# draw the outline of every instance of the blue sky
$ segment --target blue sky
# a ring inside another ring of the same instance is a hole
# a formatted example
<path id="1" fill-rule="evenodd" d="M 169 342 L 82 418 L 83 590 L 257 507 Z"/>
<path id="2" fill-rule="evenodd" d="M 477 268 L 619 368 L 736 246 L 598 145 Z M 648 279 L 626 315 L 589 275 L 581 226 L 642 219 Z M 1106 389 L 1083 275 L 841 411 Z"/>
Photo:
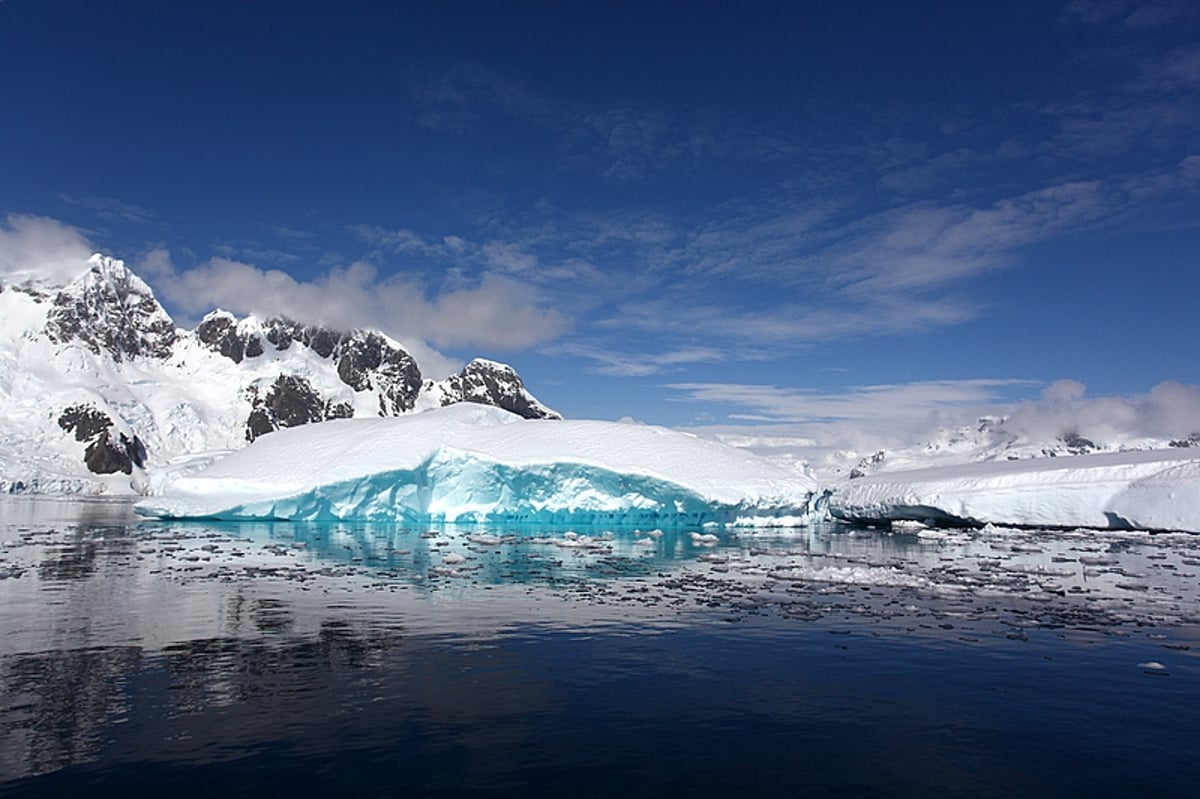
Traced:
<path id="1" fill-rule="evenodd" d="M 1088 395 L 1142 395 L 1164 381 L 1200 383 L 1195 311 L 1200 292 L 1200 6 L 1188 1 L 742 3 L 734 12 L 682 4 L 255 2 L 3 0 L 0 4 L 1 244 L 14 252 L 92 247 L 127 260 L 183 323 L 216 306 L 383 328 L 412 346 L 430 372 L 479 355 L 512 362 L 540 398 L 572 417 L 634 417 L 656 423 L 800 422 L 968 409 L 1033 397 L 1061 378 L 1086 384 Z"/>

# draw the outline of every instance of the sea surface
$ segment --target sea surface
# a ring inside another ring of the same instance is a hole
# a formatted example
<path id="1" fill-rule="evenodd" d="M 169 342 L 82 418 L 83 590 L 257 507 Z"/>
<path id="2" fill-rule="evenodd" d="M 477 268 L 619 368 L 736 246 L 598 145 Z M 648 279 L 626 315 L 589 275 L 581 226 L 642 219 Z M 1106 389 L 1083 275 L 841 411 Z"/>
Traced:
<path id="1" fill-rule="evenodd" d="M 125 501 L 0 498 L 0 795 L 7 796 L 416 796 L 880 796 L 1194 796 L 1200 767 L 1200 536 L 1079 531 L 878 529 L 831 526 L 791 531 L 426 528 L 340 524 L 146 522 Z"/>

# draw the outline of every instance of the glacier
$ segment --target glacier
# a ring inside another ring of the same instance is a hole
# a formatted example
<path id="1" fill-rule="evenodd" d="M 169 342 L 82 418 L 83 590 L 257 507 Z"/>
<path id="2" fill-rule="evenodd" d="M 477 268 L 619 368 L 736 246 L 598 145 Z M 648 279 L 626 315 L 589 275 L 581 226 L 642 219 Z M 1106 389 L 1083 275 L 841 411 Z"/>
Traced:
<path id="1" fill-rule="evenodd" d="M 1136 451 L 969 464 L 883 473 L 850 480 L 835 488 L 827 507 L 833 518 L 857 522 L 915 522 L 961 526 L 993 525 L 1032 527 L 1200 531 L 1200 454 L 1193 447 L 1168 450 Z"/>
<path id="2" fill-rule="evenodd" d="M 175 518 L 310 520 L 391 520 L 410 523 L 497 523 L 660 527 L 678 525 L 801 526 L 818 513 L 821 495 L 811 475 L 709 439 L 661 427 L 591 420 L 529 420 L 495 407 L 462 404 L 397 418 L 336 420 L 272 433 L 198 471 L 162 471 L 155 477 L 154 495 L 136 504 L 137 512 L 148 517 Z"/>
<path id="3" fill-rule="evenodd" d="M 744 527 L 798 527 L 829 519 L 860 523 L 916 522 L 935 525 L 1200 531 L 1200 452 L 1190 448 L 988 462 L 873 474 L 822 487 L 806 468 L 681 431 L 641 424 L 583 420 L 528 420 L 497 407 L 463 404 L 395 418 L 344 419 L 274 432 L 233 453 L 182 460 L 152 474 L 149 496 L 135 506 L 144 517 L 236 520 L 389 521 L 411 524 L 429 523 L 655 527 L 720 525 Z"/>
<path id="4" fill-rule="evenodd" d="M 0 275 L 0 493 L 143 494 L 158 469 L 206 452 L 236 449 L 275 429 L 343 417 L 390 417 L 461 402 L 497 405 L 526 417 L 557 418 L 558 413 L 537 401 L 511 366 L 477 357 L 455 374 L 429 380 L 400 341 L 376 330 L 338 331 L 277 316 L 240 318 L 215 309 L 191 329 L 177 327 L 148 284 L 117 259 L 98 254 L 78 263 L 79 273 L 67 282 L 30 273 Z"/>

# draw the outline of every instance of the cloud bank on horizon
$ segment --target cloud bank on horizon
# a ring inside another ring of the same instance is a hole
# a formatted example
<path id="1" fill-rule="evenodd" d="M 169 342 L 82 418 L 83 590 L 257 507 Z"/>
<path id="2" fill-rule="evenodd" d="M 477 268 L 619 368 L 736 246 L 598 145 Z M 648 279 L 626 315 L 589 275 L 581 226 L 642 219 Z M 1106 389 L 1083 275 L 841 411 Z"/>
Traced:
<path id="1" fill-rule="evenodd" d="M 756 422 L 777 436 L 799 439 L 814 447 L 867 450 L 880 447 L 905 448 L 928 444 L 937 431 L 972 425 L 984 417 L 990 417 L 995 428 L 1025 440 L 1045 442 L 1072 436 L 1108 443 L 1182 439 L 1200 434 L 1200 386 L 1165 381 L 1142 393 L 1118 396 L 1087 396 L 1087 386 L 1073 379 L 1060 379 L 1042 388 L 1037 398 L 1016 400 L 1005 394 L 1006 389 L 1028 387 L 1030 381 L 995 379 L 919 382 L 896 385 L 857 386 L 841 392 L 824 392 L 767 385 L 702 384 L 673 384 L 676 402 L 717 402 L 743 409 L 731 415 L 732 421 Z"/>
<path id="2" fill-rule="evenodd" d="M 91 246 L 126 259 L 183 321 L 216 307 L 382 329 L 405 343 L 432 372 L 476 354 L 513 358 L 532 385 L 570 416 L 635 417 L 670 424 L 834 421 L 866 427 L 887 416 L 895 430 L 992 407 L 1042 407 L 1038 393 L 1064 376 L 1121 401 L 1072 400 L 1096 415 L 1167 413 L 1145 399 L 1199 382 L 1189 317 L 1200 283 L 1200 9 L 1184 1 L 1073 0 L 1024 8 L 879 4 L 868 9 L 748 7 L 738 21 L 692 9 L 686 21 L 643 9 L 361 9 L 332 18 L 314 9 L 283 15 L 230 3 L 178 3 L 171 12 L 138 6 L 138 32 L 123 23 L 123 1 L 36 50 L 57 21 L 37 4 L 0 6 L 0 82 L 27 123 L 0 133 L 0 147 L 29 155 L 0 185 L 0 275 L 35 268 L 57 275 Z M 218 30 L 227 54 L 198 79 L 191 66 Z M 86 64 L 73 54 L 89 38 L 110 46 Z M 78 121 L 63 125 L 59 108 L 77 108 Z"/>

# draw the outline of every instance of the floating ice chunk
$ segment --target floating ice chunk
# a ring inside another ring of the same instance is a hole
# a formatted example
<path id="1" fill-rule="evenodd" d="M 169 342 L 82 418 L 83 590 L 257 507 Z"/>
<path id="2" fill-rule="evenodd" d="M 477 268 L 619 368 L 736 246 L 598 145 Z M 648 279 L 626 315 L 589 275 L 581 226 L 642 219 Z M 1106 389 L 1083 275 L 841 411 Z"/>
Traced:
<path id="1" fill-rule="evenodd" d="M 931 586 L 930 580 L 922 575 L 912 574 L 888 568 L 869 566 L 848 566 L 812 567 L 799 565 L 777 568 L 768 572 L 767 576 L 772 579 L 783 581 L 875 586 L 890 586 L 923 588 Z"/>
<path id="2" fill-rule="evenodd" d="M 181 476 L 160 496 L 143 500 L 136 508 L 143 515 L 167 518 L 330 520 L 349 519 L 467 522 L 493 521 L 634 526 L 797 523 L 807 520 L 816 486 L 810 478 L 785 466 L 723 444 L 666 428 L 595 421 L 526 420 L 497 408 L 464 404 L 399 418 L 341 420 L 273 432 L 197 473 Z"/>
<path id="3" fill-rule="evenodd" d="M 1008 525 L 1038 527 L 1200 531 L 1200 454 L 1188 449 L 1127 452 L 985 463 L 864 476 L 838 487 L 829 499 L 829 511 L 837 518 L 866 522 L 911 520 L 972 525 Z"/>

